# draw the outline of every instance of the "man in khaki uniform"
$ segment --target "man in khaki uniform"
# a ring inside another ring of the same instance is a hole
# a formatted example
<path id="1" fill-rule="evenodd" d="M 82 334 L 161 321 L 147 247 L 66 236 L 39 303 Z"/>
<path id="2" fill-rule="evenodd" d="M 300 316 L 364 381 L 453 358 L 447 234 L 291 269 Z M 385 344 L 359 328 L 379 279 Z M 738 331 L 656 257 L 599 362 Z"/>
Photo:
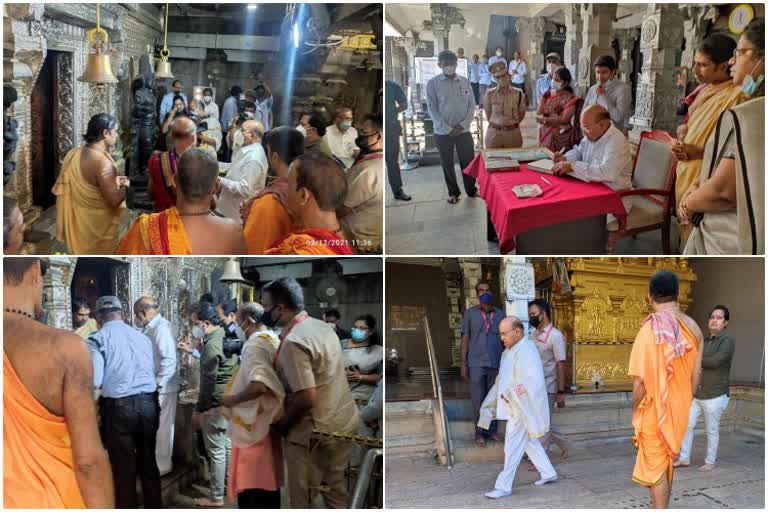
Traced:
<path id="1" fill-rule="evenodd" d="M 488 122 L 488 126 L 485 136 L 485 147 L 489 149 L 498 148 L 509 148 L 522 147 L 523 141 L 519 124 L 525 116 L 527 100 L 524 93 L 519 89 L 512 86 L 506 63 L 502 61 L 496 61 L 489 69 L 497 84 L 494 88 L 487 91 L 485 97 L 483 105 Z"/>
<path id="2" fill-rule="evenodd" d="M 273 427 L 286 437 L 285 459 L 288 472 L 288 488 L 291 508 L 310 508 L 312 502 L 311 493 L 321 486 L 325 487 L 325 506 L 329 508 L 346 508 L 348 504 L 345 472 L 354 444 L 313 436 L 313 429 L 328 432 L 357 433 L 359 426 L 359 414 L 348 387 L 339 340 L 332 328 L 322 320 L 311 318 L 304 309 L 303 291 L 294 278 L 281 278 L 268 284 L 263 290 L 262 302 L 265 309 L 263 321 L 267 327 L 281 326 L 281 343 L 276 356 L 277 372 L 285 386 L 287 395 L 284 406 L 284 416 Z"/>

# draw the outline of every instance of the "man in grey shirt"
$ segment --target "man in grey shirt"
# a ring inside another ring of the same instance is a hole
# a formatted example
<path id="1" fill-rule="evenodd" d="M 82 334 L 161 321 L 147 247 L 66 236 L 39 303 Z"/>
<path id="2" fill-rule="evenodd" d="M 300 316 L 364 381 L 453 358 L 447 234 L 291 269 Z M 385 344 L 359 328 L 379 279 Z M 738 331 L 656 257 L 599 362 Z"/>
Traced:
<path id="1" fill-rule="evenodd" d="M 631 107 L 632 95 L 630 86 L 616 78 L 617 65 L 614 58 L 609 55 L 603 55 L 595 61 L 594 67 L 597 83 L 590 88 L 585 98 L 583 109 L 591 105 L 596 104 L 603 106 L 609 113 L 613 124 L 626 135 L 625 124 L 625 119 Z"/>
<path id="2" fill-rule="evenodd" d="M 438 54 L 438 65 L 443 72 L 429 80 L 426 89 L 428 111 L 433 123 L 433 128 L 449 195 L 448 203 L 453 204 L 458 202 L 461 192 L 457 183 L 454 165 L 454 147 L 458 155 L 460 165 L 462 170 L 468 167 L 474 157 L 474 141 L 469 130 L 474 116 L 476 104 L 470 82 L 465 77 L 459 76 L 456 72 L 458 61 L 456 54 L 446 49 Z M 476 179 L 462 173 L 465 192 L 472 198 L 476 193 Z"/>
<path id="3" fill-rule="evenodd" d="M 483 401 L 495 382 L 504 348 L 499 331 L 499 324 L 505 315 L 502 310 L 493 306 L 489 283 L 481 280 L 476 286 L 476 291 L 480 301 L 480 305 L 471 307 L 465 311 L 462 323 L 461 353 L 462 361 L 461 372 L 463 378 L 470 380 L 470 390 L 473 410 L 474 424 L 477 425 L 479 418 L 479 412 Z M 496 433 L 496 423 L 494 420 L 488 430 L 475 426 L 475 443 L 484 447 L 487 439 L 498 441 Z"/>

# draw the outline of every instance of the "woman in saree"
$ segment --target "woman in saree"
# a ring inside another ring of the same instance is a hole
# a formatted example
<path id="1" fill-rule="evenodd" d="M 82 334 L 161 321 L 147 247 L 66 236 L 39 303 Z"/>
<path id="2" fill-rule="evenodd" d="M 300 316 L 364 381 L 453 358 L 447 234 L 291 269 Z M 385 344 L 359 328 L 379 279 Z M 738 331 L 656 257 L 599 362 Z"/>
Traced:
<path id="1" fill-rule="evenodd" d="M 572 87 L 572 78 L 568 68 L 562 67 L 554 72 L 551 89 L 541 97 L 535 118 L 539 124 L 539 146 L 545 147 L 554 152 L 564 152 L 570 150 L 578 141 L 578 131 L 574 126 L 574 122 L 578 122 L 577 116 L 580 104 L 583 100 L 574 94 Z"/>

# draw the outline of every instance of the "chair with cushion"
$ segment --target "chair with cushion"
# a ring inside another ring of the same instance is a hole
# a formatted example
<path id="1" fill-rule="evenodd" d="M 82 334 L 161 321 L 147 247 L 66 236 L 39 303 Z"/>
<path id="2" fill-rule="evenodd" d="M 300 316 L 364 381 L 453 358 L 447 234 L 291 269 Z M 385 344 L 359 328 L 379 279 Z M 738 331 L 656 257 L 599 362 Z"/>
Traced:
<path id="1" fill-rule="evenodd" d="M 632 204 L 626 219 L 619 220 L 610 215 L 607 227 L 609 232 L 606 252 L 611 255 L 616 240 L 654 230 L 661 229 L 661 240 L 664 254 L 671 254 L 670 234 L 671 214 L 675 204 L 675 192 L 676 160 L 671 150 L 675 140 L 670 134 L 662 130 L 642 132 L 633 167 L 632 189 L 618 192 L 621 197 Z"/>

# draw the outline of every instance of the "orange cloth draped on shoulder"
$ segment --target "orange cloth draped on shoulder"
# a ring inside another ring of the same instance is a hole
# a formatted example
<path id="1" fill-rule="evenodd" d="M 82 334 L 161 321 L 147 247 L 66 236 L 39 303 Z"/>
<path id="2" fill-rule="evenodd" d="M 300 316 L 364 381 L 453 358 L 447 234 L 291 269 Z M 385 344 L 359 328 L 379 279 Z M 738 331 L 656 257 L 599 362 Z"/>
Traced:
<path id="1" fill-rule="evenodd" d="M 354 255 L 353 251 L 349 247 L 348 242 L 331 231 L 323 229 L 311 229 L 294 233 L 289 235 L 273 247 L 267 250 L 264 254 L 287 255 Z"/>
<path id="2" fill-rule="evenodd" d="M 120 223 L 126 210 L 125 201 L 115 208 L 108 206 L 99 188 L 91 184 L 83 177 L 80 163 L 82 148 L 75 148 L 66 155 L 58 178 L 52 190 L 56 198 L 56 238 L 67 245 L 70 254 L 80 255 L 97 254 L 113 254 L 118 244 Z"/>
<path id="3" fill-rule="evenodd" d="M 634 444 L 638 450 L 633 476 L 635 482 L 648 487 L 658 484 L 666 474 L 671 482 L 673 475 L 673 461 L 678 456 L 688 423 L 689 413 L 693 397 L 691 382 L 699 348 L 696 336 L 684 323 L 670 312 L 652 314 L 643 324 L 634 342 L 629 363 L 629 375 L 643 378 L 646 395 L 634 413 L 632 423 L 635 430 Z"/>
<path id="4" fill-rule="evenodd" d="M 75 477 L 72 447 L 67 425 L 64 419 L 49 412 L 28 390 L 21 381 L 6 354 L 4 352 L 3 371 L 3 480 L 4 508 L 48 509 L 75 508 L 86 508 Z"/>
<path id="5" fill-rule="evenodd" d="M 244 227 L 244 236 L 246 240 L 248 254 L 263 254 L 268 250 L 290 234 L 292 227 L 291 217 L 285 205 L 285 191 L 287 187 L 287 180 L 275 180 L 270 186 L 259 192 L 253 202 Z"/>
<path id="6" fill-rule="evenodd" d="M 141 215 L 121 240 L 117 253 L 121 255 L 192 255 L 191 249 L 182 220 L 176 208 L 172 207 L 160 213 Z"/>

